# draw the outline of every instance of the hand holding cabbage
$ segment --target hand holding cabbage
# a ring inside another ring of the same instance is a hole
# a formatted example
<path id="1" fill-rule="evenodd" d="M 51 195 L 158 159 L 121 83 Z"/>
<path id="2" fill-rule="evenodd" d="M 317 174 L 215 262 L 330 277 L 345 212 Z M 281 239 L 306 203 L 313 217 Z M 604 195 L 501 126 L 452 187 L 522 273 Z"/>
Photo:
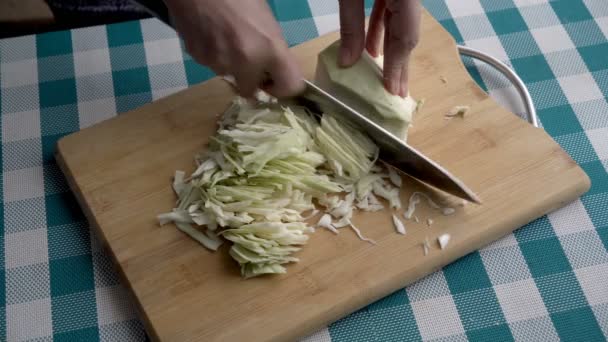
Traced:
<path id="1" fill-rule="evenodd" d="M 197 62 L 209 67 L 216 73 L 222 75 L 234 75 L 241 96 L 250 97 L 263 82 L 268 73 L 273 81 L 272 86 L 263 89 L 275 97 L 285 97 L 297 94 L 304 86 L 301 72 L 282 35 L 281 30 L 265 0 L 166 0 L 174 26 L 185 42 L 187 50 Z M 418 0 L 376 0 L 370 20 L 370 24 L 366 39 L 364 23 L 364 0 L 340 0 L 340 14 L 342 46 L 340 64 L 344 67 L 353 65 L 359 58 L 364 48 L 375 58 L 385 52 L 384 85 L 391 94 L 406 97 L 408 92 L 407 82 L 409 57 L 418 40 L 420 15 L 420 6 Z"/>
<path id="2" fill-rule="evenodd" d="M 341 41 L 340 64 L 344 66 L 350 66 L 357 62 L 364 48 L 374 57 L 378 57 L 384 53 L 384 85 L 390 93 L 404 97 L 408 95 L 408 67 L 410 54 L 417 44 L 419 36 L 420 10 L 420 4 L 418 0 L 376 0 L 372 12 L 369 23 L 369 27 L 366 38 L 364 26 L 364 0 L 340 0 Z"/>

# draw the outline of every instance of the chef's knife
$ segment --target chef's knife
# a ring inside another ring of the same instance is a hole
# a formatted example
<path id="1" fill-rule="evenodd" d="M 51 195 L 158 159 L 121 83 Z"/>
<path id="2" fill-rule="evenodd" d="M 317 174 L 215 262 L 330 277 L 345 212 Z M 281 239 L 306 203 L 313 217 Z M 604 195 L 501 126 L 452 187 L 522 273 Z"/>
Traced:
<path id="1" fill-rule="evenodd" d="M 298 97 L 304 105 L 313 111 L 327 112 L 353 124 L 361 131 L 367 133 L 380 149 L 380 158 L 388 164 L 421 181 L 453 195 L 477 203 L 481 203 L 479 197 L 461 181 L 444 168 L 363 115 L 308 80 L 304 80 L 306 85 L 305 92 Z M 168 10 L 162 0 L 131 0 L 141 6 L 158 19 L 171 26 Z"/>
<path id="2" fill-rule="evenodd" d="M 321 113 L 329 113 L 340 119 L 353 124 L 361 131 L 366 133 L 376 143 L 380 150 L 380 159 L 392 166 L 421 181 L 453 195 L 477 203 L 481 203 L 480 198 L 460 180 L 444 168 L 382 127 L 355 110 L 347 104 L 309 81 L 304 80 L 306 85 L 304 93 L 299 96 L 301 103 L 314 112 Z"/>

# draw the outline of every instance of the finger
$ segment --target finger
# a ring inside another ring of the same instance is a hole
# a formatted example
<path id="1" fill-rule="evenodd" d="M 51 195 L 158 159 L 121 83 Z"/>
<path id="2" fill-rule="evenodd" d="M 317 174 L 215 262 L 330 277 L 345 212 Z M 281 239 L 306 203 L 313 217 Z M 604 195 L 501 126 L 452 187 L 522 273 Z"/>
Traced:
<path id="1" fill-rule="evenodd" d="M 220 76 L 224 76 L 228 75 L 228 68 L 224 65 L 221 63 L 210 63 L 210 64 L 206 66 L 213 71 L 216 75 Z"/>
<path id="2" fill-rule="evenodd" d="M 410 55 L 418 41 L 419 30 L 420 10 L 418 1 L 410 1 L 388 0 L 385 16 L 386 31 L 385 36 L 384 79 L 385 86 L 390 93 L 398 95 L 407 93 L 407 78 L 408 74 L 407 70 L 404 72 L 408 65 Z"/>
<path id="3" fill-rule="evenodd" d="M 365 23 L 364 0 L 340 0 L 340 26 L 341 42 L 339 60 L 339 64 L 342 66 L 350 66 L 358 60 L 365 45 Z"/>
<path id="4" fill-rule="evenodd" d="M 400 78 L 401 78 L 400 67 L 394 65 L 394 59 L 386 58 L 392 54 L 388 51 L 390 46 L 390 39 L 392 32 L 392 27 L 389 25 L 385 25 L 384 42 L 384 49 L 385 53 L 383 65 L 383 71 L 384 85 L 387 90 L 392 94 L 398 95 Z M 386 10 L 384 17 L 385 23 L 390 23 L 392 18 L 392 13 Z M 399 80 L 399 83 L 395 83 L 396 80 Z M 397 70 L 399 72 L 397 75 Z"/>
<path id="5" fill-rule="evenodd" d="M 386 6 L 385 0 L 376 0 L 374 4 L 370 18 L 368 30 L 366 40 L 366 49 L 373 57 L 377 57 L 383 54 L 383 47 L 384 23 L 384 15 Z"/>
<path id="6" fill-rule="evenodd" d="M 194 61 L 203 66 L 205 66 L 211 69 L 218 74 L 219 70 L 219 69 L 212 60 L 209 55 L 211 55 L 209 53 L 197 47 L 191 49 L 187 49 L 188 52 L 191 56 Z"/>
<path id="7" fill-rule="evenodd" d="M 407 58 L 405 62 L 401 72 L 400 83 L 399 96 L 404 97 L 408 96 L 408 89 L 409 69 L 409 58 Z"/>
<path id="8" fill-rule="evenodd" d="M 286 50 L 278 55 L 267 67 L 267 71 L 268 71 L 273 82 L 262 88 L 272 95 L 279 98 L 292 96 L 297 94 L 304 90 L 304 84 L 300 69 L 291 53 Z"/>
<path id="9" fill-rule="evenodd" d="M 197 63 L 210 69 L 217 75 L 225 75 L 229 69 L 226 61 L 218 58 L 213 58 L 211 52 L 215 49 L 206 49 L 199 44 L 191 44 L 192 48 L 187 48 L 188 52 Z"/>
<path id="10" fill-rule="evenodd" d="M 260 17 L 262 22 L 266 23 L 265 28 L 269 30 L 268 33 L 272 36 L 277 37 L 281 37 L 281 40 L 286 44 L 283 38 L 283 32 L 280 25 L 275 17 L 269 4 L 267 1 L 262 1 L 261 4 L 264 8 Z"/>
<path id="11" fill-rule="evenodd" d="M 242 65 L 236 68 L 237 71 L 234 76 L 237 84 L 237 90 L 240 95 L 247 98 L 252 97 L 255 93 L 259 86 L 262 82 L 264 77 L 263 66 L 261 65 Z"/>

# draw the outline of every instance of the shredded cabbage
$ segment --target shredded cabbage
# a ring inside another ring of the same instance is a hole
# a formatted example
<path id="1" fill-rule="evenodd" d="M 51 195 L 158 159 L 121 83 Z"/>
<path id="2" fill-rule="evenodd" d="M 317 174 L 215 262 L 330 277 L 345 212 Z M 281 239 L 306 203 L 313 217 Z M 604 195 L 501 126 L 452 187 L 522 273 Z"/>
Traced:
<path id="1" fill-rule="evenodd" d="M 444 208 L 442 208 L 442 214 L 445 216 L 451 215 L 455 213 L 455 209 L 454 208 L 446 207 Z"/>
<path id="2" fill-rule="evenodd" d="M 425 239 L 422 244 L 423 250 L 424 257 L 425 256 L 427 256 L 429 252 L 430 246 L 429 242 L 428 237 L 425 237 Z"/>
<path id="3" fill-rule="evenodd" d="M 439 244 L 442 250 L 446 248 L 448 243 L 449 243 L 451 237 L 448 233 L 440 235 L 437 239 Z"/>
<path id="4" fill-rule="evenodd" d="M 377 147 L 366 135 L 328 115 L 323 115 L 319 122 L 303 108 L 295 106 L 287 107 L 261 96 L 264 103 L 253 104 L 241 98 L 236 98 L 222 117 L 217 133 L 211 137 L 208 151 L 195 158 L 197 167 L 187 179 L 182 171 L 176 171 L 172 186 L 178 198 L 174 211 L 157 216 L 161 225 L 174 222 L 177 228 L 211 250 L 217 250 L 225 239 L 231 243 L 229 254 L 241 266 L 241 274 L 245 278 L 271 273 L 286 273 L 285 264 L 299 261 L 294 255 L 308 240 L 308 234 L 315 230 L 302 221 L 318 213 L 315 203 L 322 207 L 325 213 L 316 225 L 338 233 L 338 228 L 349 226 L 360 239 L 371 243 L 351 221 L 354 210 L 375 211 L 385 208 L 375 195 L 385 198 L 394 209 L 401 206 L 396 178 L 391 176 L 391 183 L 384 181 L 391 173 L 375 164 L 379 152 Z M 301 215 L 306 212 L 313 212 L 305 218 Z"/>
<path id="5" fill-rule="evenodd" d="M 420 192 L 415 192 L 409 197 L 408 207 L 403 216 L 407 219 L 411 219 L 413 215 L 413 217 L 416 222 L 419 223 L 419 219 L 414 213 L 417 204 L 420 203 L 420 197 L 426 198 L 428 203 L 431 208 L 441 211 L 444 216 L 448 216 L 454 214 L 456 211 L 456 209 L 449 207 L 442 207 L 434 201 L 432 200 L 430 196 L 424 193 Z M 429 217 L 427 220 L 427 226 L 431 226 L 433 224 L 433 220 Z"/>
<path id="6" fill-rule="evenodd" d="M 387 168 L 390 181 L 396 186 L 400 188 L 401 188 L 402 184 L 402 179 L 401 177 L 396 170 L 392 167 L 388 166 Z"/>
<path id="7" fill-rule="evenodd" d="M 393 223 L 397 232 L 398 233 L 404 235 L 406 234 L 406 229 L 403 223 L 395 214 L 392 215 Z"/>
<path id="8" fill-rule="evenodd" d="M 364 237 L 361 232 L 359 228 L 357 228 L 352 222 L 348 222 L 350 227 L 355 233 L 360 240 L 368 242 L 374 245 L 378 244 L 372 239 Z"/>
<path id="9" fill-rule="evenodd" d="M 319 220 L 317 224 L 317 226 L 321 228 L 325 228 L 329 230 L 335 234 L 339 233 L 335 226 L 332 224 L 331 217 L 329 214 L 324 214 Z"/>

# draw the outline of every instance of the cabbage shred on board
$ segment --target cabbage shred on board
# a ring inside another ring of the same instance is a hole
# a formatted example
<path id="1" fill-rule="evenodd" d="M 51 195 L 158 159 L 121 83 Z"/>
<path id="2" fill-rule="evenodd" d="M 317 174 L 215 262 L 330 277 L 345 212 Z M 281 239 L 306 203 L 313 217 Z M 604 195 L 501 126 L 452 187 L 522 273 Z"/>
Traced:
<path id="1" fill-rule="evenodd" d="M 177 171 L 172 186 L 179 199 L 173 211 L 157 216 L 161 225 L 172 222 L 182 231 L 209 249 L 216 250 L 226 240 L 232 243 L 229 253 L 240 265 L 242 276 L 247 278 L 270 273 L 286 273 L 284 264 L 299 261 L 294 255 L 308 239 L 308 234 L 315 229 L 304 222 L 304 214 L 314 210 L 316 202 L 333 219 L 332 228 L 348 227 L 361 234 L 351 221 L 354 210 L 375 211 L 385 208 L 378 198 L 384 198 L 392 208 L 400 208 L 399 190 L 393 183 L 396 177 L 375 163 L 378 156 L 378 148 L 366 135 L 328 115 L 323 115 L 319 122 L 301 106 L 286 107 L 272 101 L 253 104 L 237 97 L 223 116 L 218 132 L 210 138 L 208 151 L 196 158 L 197 168 L 188 178 L 183 171 Z M 361 240 L 371 241 L 360 235 Z"/>

